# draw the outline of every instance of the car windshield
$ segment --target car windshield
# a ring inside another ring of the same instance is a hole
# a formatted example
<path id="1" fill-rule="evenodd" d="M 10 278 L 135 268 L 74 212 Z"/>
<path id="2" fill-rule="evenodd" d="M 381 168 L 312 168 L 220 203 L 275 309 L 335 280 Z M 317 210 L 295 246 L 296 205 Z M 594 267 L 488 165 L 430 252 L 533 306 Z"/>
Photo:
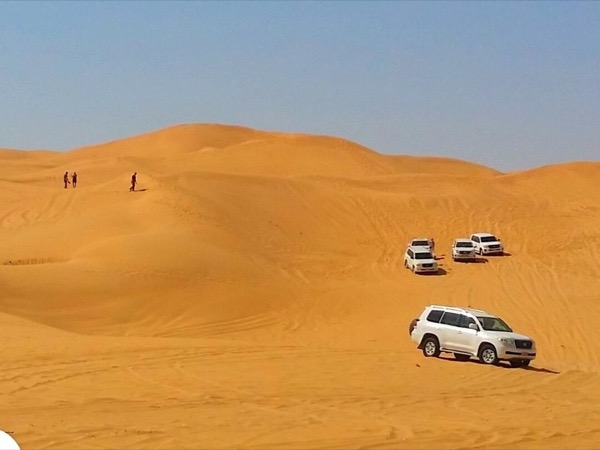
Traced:
<path id="1" fill-rule="evenodd" d="M 456 247 L 465 248 L 472 248 L 473 246 L 472 242 L 457 242 Z"/>
<path id="2" fill-rule="evenodd" d="M 429 242 L 426 240 L 414 240 L 412 243 L 413 246 L 429 246 Z"/>
<path id="3" fill-rule="evenodd" d="M 495 242 L 499 240 L 494 236 L 483 236 L 485 237 L 481 237 L 481 242 Z"/>
<path id="4" fill-rule="evenodd" d="M 502 319 L 495 317 L 477 317 L 482 326 L 484 330 L 489 331 L 508 332 L 512 332 L 512 330 Z"/>
<path id="5" fill-rule="evenodd" d="M 431 253 L 427 252 L 416 252 L 415 255 L 415 259 L 423 260 L 424 259 L 433 259 Z"/>

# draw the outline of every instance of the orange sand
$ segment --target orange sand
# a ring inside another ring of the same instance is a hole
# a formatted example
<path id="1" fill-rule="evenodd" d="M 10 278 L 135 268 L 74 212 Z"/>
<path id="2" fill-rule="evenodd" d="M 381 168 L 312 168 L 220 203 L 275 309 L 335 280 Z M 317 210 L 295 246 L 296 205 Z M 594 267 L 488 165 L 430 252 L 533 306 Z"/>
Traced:
<path id="1" fill-rule="evenodd" d="M 593 448 L 600 445 L 600 163 L 574 163 L 505 174 L 470 163 L 448 159 L 382 155 L 340 138 L 276 133 L 219 125 L 186 125 L 65 153 L 0 150 L 0 426 L 26 448 L 84 449 L 89 448 L 317 448 Z M 407 324 L 430 303 L 471 306 L 499 314 L 518 331 L 536 338 L 540 355 L 529 370 L 456 362 L 450 357 L 426 360 L 408 338 Z M 511 255 L 476 264 L 455 263 L 448 257 L 452 240 L 479 231 L 498 233 Z M 435 236 L 442 269 L 441 276 L 414 276 L 402 267 L 403 252 L 410 237 Z M 64 171 L 79 173 L 78 189 L 61 187 Z M 128 193 L 130 174 L 137 170 L 140 192 Z"/>

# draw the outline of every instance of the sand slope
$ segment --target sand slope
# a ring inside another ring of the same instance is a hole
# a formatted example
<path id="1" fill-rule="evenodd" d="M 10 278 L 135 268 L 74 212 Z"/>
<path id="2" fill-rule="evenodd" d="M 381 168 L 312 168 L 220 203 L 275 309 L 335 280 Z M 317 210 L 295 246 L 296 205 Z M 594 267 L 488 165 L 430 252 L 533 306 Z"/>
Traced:
<path id="1" fill-rule="evenodd" d="M 0 150 L 0 320 L 4 358 L 0 378 L 0 429 L 7 431 L 25 448 L 233 448 L 597 448 L 600 444 L 598 404 L 600 400 L 600 354 L 594 346 L 600 336 L 600 163 L 580 162 L 504 174 L 490 168 L 455 160 L 382 155 L 341 138 L 278 133 L 212 124 L 180 126 L 65 153 Z M 443 359 L 425 360 L 408 338 L 406 326 L 429 303 L 473 306 L 502 315 L 515 329 L 536 338 L 540 352 L 532 370 L 513 370 Z M 510 255 L 474 264 L 453 263 L 449 255 L 451 241 L 477 231 L 500 234 Z M 438 277 L 417 277 L 402 268 L 403 250 L 411 237 L 435 235 L 442 271 Z M 62 173 L 75 170 L 80 175 L 77 189 L 62 189 Z M 138 171 L 140 192 L 128 193 L 131 172 Z"/>

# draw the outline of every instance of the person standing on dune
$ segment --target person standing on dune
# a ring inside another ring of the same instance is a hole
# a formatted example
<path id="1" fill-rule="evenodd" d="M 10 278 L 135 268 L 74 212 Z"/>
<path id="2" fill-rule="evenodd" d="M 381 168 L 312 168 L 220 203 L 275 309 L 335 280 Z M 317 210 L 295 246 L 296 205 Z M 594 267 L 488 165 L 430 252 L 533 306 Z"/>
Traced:
<path id="1" fill-rule="evenodd" d="M 136 172 L 132 175 L 131 180 L 131 184 L 130 191 L 135 191 L 135 187 L 137 183 L 137 172 Z"/>
<path id="2" fill-rule="evenodd" d="M 64 183 L 64 188 L 67 189 L 67 185 L 70 184 L 68 173 L 69 172 L 65 172 L 63 179 Z"/>
<path id="3" fill-rule="evenodd" d="M 73 188 L 76 188 L 77 182 L 77 174 L 75 171 L 72 175 L 72 184 Z"/>

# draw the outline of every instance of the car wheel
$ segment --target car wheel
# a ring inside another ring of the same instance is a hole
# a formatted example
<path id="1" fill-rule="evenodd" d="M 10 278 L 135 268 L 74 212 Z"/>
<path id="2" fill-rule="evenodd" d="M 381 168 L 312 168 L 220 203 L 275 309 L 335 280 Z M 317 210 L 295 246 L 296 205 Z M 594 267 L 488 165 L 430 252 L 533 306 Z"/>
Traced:
<path id="1" fill-rule="evenodd" d="M 432 336 L 429 336 L 424 339 L 422 346 L 422 351 L 425 357 L 438 357 L 440 353 L 439 342 L 437 338 Z"/>
<path id="2" fill-rule="evenodd" d="M 404 260 L 404 267 L 407 268 L 408 268 L 408 264 L 406 260 Z"/>
<path id="3" fill-rule="evenodd" d="M 458 353 L 454 353 L 454 356 L 456 360 L 461 361 L 467 361 L 470 359 L 470 355 L 462 354 Z"/>
<path id="4" fill-rule="evenodd" d="M 481 349 L 479 354 L 479 358 L 482 363 L 487 364 L 497 364 L 499 360 L 498 357 L 497 352 L 494 346 L 490 344 L 485 344 Z"/>

